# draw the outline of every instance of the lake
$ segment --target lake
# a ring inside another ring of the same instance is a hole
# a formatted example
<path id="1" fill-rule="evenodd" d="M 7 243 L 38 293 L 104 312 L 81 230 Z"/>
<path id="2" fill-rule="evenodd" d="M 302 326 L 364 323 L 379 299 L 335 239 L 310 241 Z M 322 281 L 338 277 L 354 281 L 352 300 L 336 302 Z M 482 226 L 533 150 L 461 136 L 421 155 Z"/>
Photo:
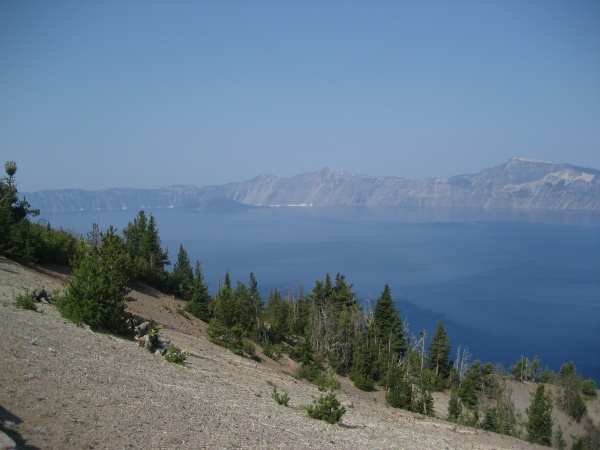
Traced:
<path id="1" fill-rule="evenodd" d="M 563 362 L 573 361 L 585 378 L 592 377 L 600 383 L 600 214 L 583 212 L 550 212 L 494 211 L 454 209 L 282 207 L 223 212 L 199 212 L 170 209 L 146 210 L 156 218 L 163 246 L 168 248 L 171 261 L 176 261 L 179 243 L 185 247 L 193 264 L 200 260 L 205 278 L 214 294 L 219 279 L 229 270 L 232 280 L 247 282 L 249 273 L 254 272 L 265 302 L 271 289 L 298 291 L 299 284 L 309 293 L 317 279 L 324 279 L 326 274 L 343 273 L 362 301 L 369 298 L 373 305 L 386 283 L 390 285 L 393 297 L 412 333 L 427 330 L 430 336 L 440 319 L 446 326 L 455 355 L 457 346 L 469 347 L 474 359 L 502 363 L 507 369 L 522 355 L 532 358 L 539 354 L 543 365 L 557 371 Z M 111 224 L 121 231 L 137 214 L 135 210 L 45 214 L 41 216 L 55 227 L 61 226 L 85 235 L 95 222 L 104 230 Z"/>

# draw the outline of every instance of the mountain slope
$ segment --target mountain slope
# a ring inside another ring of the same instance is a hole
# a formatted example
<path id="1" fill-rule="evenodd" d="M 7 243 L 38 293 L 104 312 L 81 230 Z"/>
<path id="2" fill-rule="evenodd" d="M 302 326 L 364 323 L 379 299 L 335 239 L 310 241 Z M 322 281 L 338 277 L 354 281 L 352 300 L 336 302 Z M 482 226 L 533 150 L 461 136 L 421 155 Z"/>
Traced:
<path id="1" fill-rule="evenodd" d="M 456 176 L 448 179 L 433 179 L 413 180 L 391 177 L 378 177 L 334 172 L 327 169 L 281 179 L 266 173 L 247 181 L 207 187 L 179 186 L 157 189 L 113 189 L 98 191 L 69 190 L 65 191 L 43 191 L 26 195 L 32 206 L 48 212 L 62 211 L 151 208 L 232 209 L 253 206 L 313 205 L 318 206 L 403 206 L 581 210 L 600 211 L 600 171 L 559 163 L 553 163 L 522 158 L 514 158 L 503 164 L 474 174 Z"/>
<path id="2" fill-rule="evenodd" d="M 65 449 L 76 448 L 175 448 L 187 449 L 210 448 L 350 449 L 371 448 L 460 449 L 528 449 L 541 448 L 516 439 L 466 427 L 388 407 L 381 398 L 358 391 L 342 379 L 341 402 L 348 408 L 341 425 L 335 426 L 309 418 L 303 408 L 320 395 L 316 386 L 283 373 L 281 365 L 261 355 L 262 363 L 240 357 L 206 340 L 204 323 L 177 313 L 180 302 L 151 290 L 133 291 L 129 307 L 134 313 L 153 318 L 166 327 L 160 333 L 180 348 L 189 348 L 190 356 L 185 367 L 171 364 L 139 347 L 134 341 L 94 332 L 63 319 L 51 305 L 39 304 L 39 312 L 20 310 L 13 305 L 12 299 L 25 288 L 44 286 L 49 291 L 60 288 L 60 278 L 50 278 L 0 257 L 0 310 L 3 334 L 0 344 L 1 365 L 0 376 L 0 429 L 5 431 L 23 448 Z M 290 393 L 290 408 L 280 406 L 271 398 L 272 386 L 269 382 Z"/>

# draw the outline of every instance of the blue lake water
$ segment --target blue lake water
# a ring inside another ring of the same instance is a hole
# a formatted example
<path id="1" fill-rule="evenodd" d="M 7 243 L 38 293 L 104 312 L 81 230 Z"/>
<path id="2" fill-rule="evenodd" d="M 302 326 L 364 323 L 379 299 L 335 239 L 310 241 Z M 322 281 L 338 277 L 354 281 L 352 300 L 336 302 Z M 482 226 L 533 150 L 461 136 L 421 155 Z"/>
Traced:
<path id="1" fill-rule="evenodd" d="M 474 358 L 503 364 L 507 368 L 521 356 L 539 355 L 543 364 L 557 370 L 563 362 L 573 361 L 584 377 L 600 378 L 600 213 L 476 211 L 444 209 L 426 210 L 402 208 L 267 208 L 230 212 L 197 212 L 160 209 L 150 210 L 156 219 L 163 246 L 168 247 L 171 260 L 175 261 L 180 243 L 186 248 L 193 263 L 200 260 L 205 278 L 214 294 L 218 280 L 228 269 L 233 280 L 247 282 L 250 271 L 255 273 L 264 301 L 272 289 L 298 291 L 299 284 L 309 293 L 317 279 L 324 279 L 326 274 L 343 273 L 361 300 L 370 299 L 373 305 L 387 282 L 404 319 L 415 334 L 424 329 L 432 333 L 439 319 L 444 321 L 455 353 L 458 345 L 469 347 Z M 111 224 L 121 231 L 137 214 L 136 210 L 46 214 L 41 216 L 56 227 L 60 226 L 85 234 L 95 222 L 104 230 Z"/>

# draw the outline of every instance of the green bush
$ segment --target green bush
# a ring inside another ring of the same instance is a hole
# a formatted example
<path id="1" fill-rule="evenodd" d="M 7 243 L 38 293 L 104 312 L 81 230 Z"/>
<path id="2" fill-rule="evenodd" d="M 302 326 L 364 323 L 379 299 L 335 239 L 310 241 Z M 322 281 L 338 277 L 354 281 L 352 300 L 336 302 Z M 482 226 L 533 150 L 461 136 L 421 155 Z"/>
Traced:
<path id="1" fill-rule="evenodd" d="M 567 407 L 568 409 L 567 411 L 571 417 L 575 419 L 579 423 L 584 414 L 587 412 L 587 407 L 584 401 L 579 393 L 575 393 L 570 397 L 569 402 Z"/>
<path id="2" fill-rule="evenodd" d="M 334 424 L 340 422 L 346 411 L 337 398 L 335 393 L 333 390 L 325 395 L 321 395 L 319 399 L 315 400 L 312 405 L 307 406 L 306 410 L 309 416 L 316 419 L 326 421 L 327 423 Z"/>
<path id="3" fill-rule="evenodd" d="M 597 389 L 596 385 L 595 380 L 594 380 L 590 378 L 585 380 L 581 382 L 581 389 L 583 394 L 587 396 L 596 397 L 597 395 Z"/>
<path id="4" fill-rule="evenodd" d="M 334 378 L 335 371 L 331 368 L 329 368 L 326 374 L 320 374 L 314 381 L 320 391 L 324 392 L 330 390 L 332 391 L 340 389 L 340 382 Z"/>
<path id="5" fill-rule="evenodd" d="M 153 319 L 148 320 L 150 321 L 144 322 L 148 324 L 148 334 L 150 337 L 150 341 L 153 347 L 157 347 L 159 345 L 160 341 L 160 331 L 165 326 L 161 325 L 157 325 L 154 321 Z"/>
<path id="6" fill-rule="evenodd" d="M 189 353 L 188 349 L 183 350 L 179 349 L 176 345 L 170 345 L 167 350 L 165 356 L 165 360 L 172 363 L 183 365 L 185 362 Z"/>
<path id="7" fill-rule="evenodd" d="M 268 341 L 263 344 L 263 353 L 268 357 L 273 359 L 278 357 L 284 354 L 289 354 L 291 351 L 289 345 L 284 342 L 280 342 L 275 344 L 273 344 Z"/>
<path id="8" fill-rule="evenodd" d="M 18 308 L 29 310 L 36 311 L 37 311 L 37 307 L 34 300 L 33 296 L 26 293 L 18 295 L 14 300 L 15 304 Z"/>
<path id="9" fill-rule="evenodd" d="M 244 345 L 243 334 L 241 327 L 237 325 L 230 328 L 221 323 L 217 318 L 212 318 L 207 329 L 210 341 L 215 344 L 226 348 L 237 355 L 242 356 L 244 351 L 243 349 Z"/>
<path id="10" fill-rule="evenodd" d="M 296 378 L 301 379 L 306 379 L 307 381 L 316 383 L 317 379 L 322 376 L 322 372 L 320 368 L 315 364 L 310 363 L 306 364 L 303 363 L 296 371 L 295 374 Z"/>
<path id="11" fill-rule="evenodd" d="M 273 386 L 273 392 L 272 397 L 279 405 L 288 406 L 288 403 L 290 399 L 289 394 L 287 391 L 283 391 L 283 393 L 278 393 L 277 390 L 277 386 Z"/>
<path id="12" fill-rule="evenodd" d="M 358 373 L 353 373 L 355 374 L 350 374 L 350 378 L 353 382 L 355 387 L 361 390 L 366 391 L 372 391 L 374 388 L 374 384 L 373 380 L 362 375 Z"/>
<path id="13" fill-rule="evenodd" d="M 241 349 L 244 354 L 251 356 L 255 355 L 256 351 L 256 347 L 252 341 L 248 339 L 244 339 L 242 343 L 242 347 Z"/>

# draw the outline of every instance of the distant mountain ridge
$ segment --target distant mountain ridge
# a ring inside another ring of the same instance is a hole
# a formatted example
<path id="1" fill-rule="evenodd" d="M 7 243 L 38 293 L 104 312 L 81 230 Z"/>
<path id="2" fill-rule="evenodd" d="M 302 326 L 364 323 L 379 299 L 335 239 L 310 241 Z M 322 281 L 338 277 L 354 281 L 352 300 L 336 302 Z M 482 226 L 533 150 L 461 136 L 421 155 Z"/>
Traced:
<path id="1" fill-rule="evenodd" d="M 445 179 L 427 179 L 415 180 L 392 177 L 381 177 L 331 171 L 327 169 L 284 178 L 265 173 L 246 181 L 216 186 L 199 187 L 179 185 L 157 189 L 131 189 L 125 188 L 90 191 L 73 189 L 39 191 L 25 195 L 32 207 L 48 212 L 64 212 L 68 211 L 167 208 L 222 210 L 264 206 L 384 206 L 455 207 L 519 209 L 582 210 L 600 211 L 600 171 L 566 164 L 541 161 L 518 157 L 498 166 L 486 169 L 476 174 L 460 175 Z"/>

